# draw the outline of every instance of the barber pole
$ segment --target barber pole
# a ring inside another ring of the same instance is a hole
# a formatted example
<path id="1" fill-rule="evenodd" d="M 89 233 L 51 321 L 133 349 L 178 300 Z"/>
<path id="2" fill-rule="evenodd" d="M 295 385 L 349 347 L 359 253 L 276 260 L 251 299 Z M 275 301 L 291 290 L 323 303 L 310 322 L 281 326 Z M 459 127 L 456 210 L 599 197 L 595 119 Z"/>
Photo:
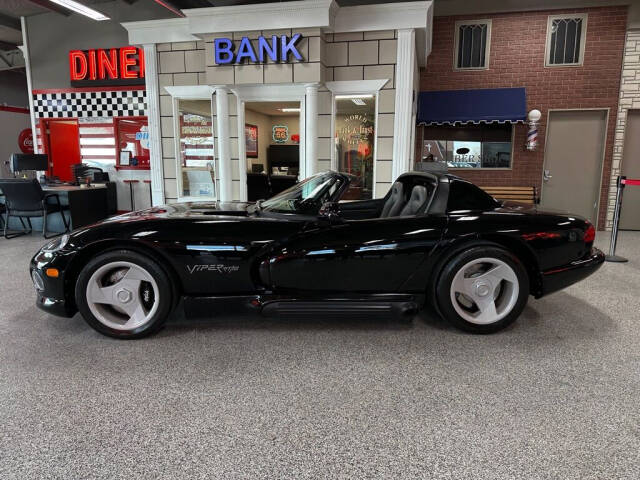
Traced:
<path id="1" fill-rule="evenodd" d="M 537 149 L 538 137 L 538 122 L 541 117 L 541 111 L 533 109 L 529 112 L 528 117 L 528 121 L 529 129 L 527 135 L 526 150 L 532 151 Z"/>

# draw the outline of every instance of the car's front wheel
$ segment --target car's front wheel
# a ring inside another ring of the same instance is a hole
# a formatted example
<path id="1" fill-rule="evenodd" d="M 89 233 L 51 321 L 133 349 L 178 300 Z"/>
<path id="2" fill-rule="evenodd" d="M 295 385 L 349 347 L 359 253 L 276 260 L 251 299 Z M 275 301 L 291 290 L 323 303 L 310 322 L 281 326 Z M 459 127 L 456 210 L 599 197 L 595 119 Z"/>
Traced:
<path id="1" fill-rule="evenodd" d="M 511 253 L 501 248 L 487 245 L 471 248 L 457 255 L 446 264 L 436 285 L 437 302 L 444 317 L 458 328 L 474 333 L 493 333 L 506 327 L 516 320 L 526 305 L 529 293 L 529 280 L 526 270 L 520 261 Z"/>
<path id="2" fill-rule="evenodd" d="M 97 257 L 88 263 L 81 271 L 76 284 L 75 296 L 78 309 L 88 324 L 99 332 L 112 337 L 134 339 L 149 335 L 160 329 L 171 311 L 173 304 L 173 294 L 169 277 L 157 263 L 145 256 L 135 252 L 126 250 L 119 250 L 106 253 Z"/>

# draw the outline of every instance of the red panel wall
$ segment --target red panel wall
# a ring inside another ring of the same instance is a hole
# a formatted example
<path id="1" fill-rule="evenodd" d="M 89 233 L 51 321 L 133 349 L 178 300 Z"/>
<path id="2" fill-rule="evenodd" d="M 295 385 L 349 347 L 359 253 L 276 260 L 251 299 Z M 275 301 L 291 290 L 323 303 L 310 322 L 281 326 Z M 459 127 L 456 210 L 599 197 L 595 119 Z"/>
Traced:
<path id="1" fill-rule="evenodd" d="M 528 110 L 536 108 L 543 112 L 539 130 L 539 149 L 533 153 L 524 150 L 527 126 L 523 125 L 516 126 L 514 142 L 513 169 L 505 171 L 454 171 L 459 175 L 477 184 L 486 185 L 541 186 L 547 116 L 550 109 L 610 108 L 604 164 L 603 187 L 601 194 L 599 225 L 604 228 L 614 135 L 627 16 L 627 6 L 514 13 L 435 17 L 433 29 L 433 50 L 421 75 L 421 91 L 435 90 L 516 87 L 526 87 Z M 544 67 L 544 57 L 548 14 L 588 12 L 588 21 L 584 65 L 580 67 Z M 459 20 L 492 18 L 489 70 L 453 71 L 454 34 L 455 21 Z"/>

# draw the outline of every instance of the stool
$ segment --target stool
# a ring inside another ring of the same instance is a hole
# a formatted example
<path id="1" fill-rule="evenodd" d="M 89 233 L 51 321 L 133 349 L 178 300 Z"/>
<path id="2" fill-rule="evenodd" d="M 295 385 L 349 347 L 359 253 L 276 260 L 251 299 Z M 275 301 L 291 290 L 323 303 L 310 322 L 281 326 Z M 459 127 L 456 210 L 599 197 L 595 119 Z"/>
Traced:
<path id="1" fill-rule="evenodd" d="M 153 205 L 152 195 L 151 180 L 143 180 L 143 184 L 144 183 L 149 185 L 149 191 L 150 207 L 154 206 Z"/>
<path id="2" fill-rule="evenodd" d="M 139 183 L 139 180 L 123 180 L 123 182 L 129 185 L 130 191 L 131 207 L 131 211 L 135 211 L 135 204 L 134 199 L 133 184 Z"/>

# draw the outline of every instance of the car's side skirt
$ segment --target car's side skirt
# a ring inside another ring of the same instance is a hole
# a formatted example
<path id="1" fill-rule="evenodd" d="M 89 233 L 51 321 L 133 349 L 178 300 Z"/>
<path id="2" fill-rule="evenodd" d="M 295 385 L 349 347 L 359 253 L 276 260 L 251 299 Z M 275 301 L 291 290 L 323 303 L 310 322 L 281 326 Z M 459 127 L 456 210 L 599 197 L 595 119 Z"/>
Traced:
<path id="1" fill-rule="evenodd" d="M 364 316 L 406 317 L 415 315 L 424 302 L 424 295 L 400 294 L 392 293 L 390 294 L 374 294 L 310 296 L 306 297 L 270 294 L 214 297 L 184 297 L 183 302 L 186 317 L 193 318 L 211 318 L 219 316 L 250 314 L 260 314 L 270 317 L 311 317 L 321 315 Z"/>

